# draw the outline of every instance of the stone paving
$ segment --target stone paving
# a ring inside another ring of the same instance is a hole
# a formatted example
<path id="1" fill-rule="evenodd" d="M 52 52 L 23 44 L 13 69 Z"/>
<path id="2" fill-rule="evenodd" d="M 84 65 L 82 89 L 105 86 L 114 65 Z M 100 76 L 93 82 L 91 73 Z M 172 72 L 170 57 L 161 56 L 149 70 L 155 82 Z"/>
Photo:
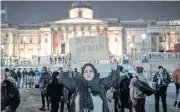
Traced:
<path id="1" fill-rule="evenodd" d="M 40 112 L 39 109 L 41 106 L 41 100 L 40 93 L 38 89 L 21 88 L 20 90 L 21 98 L 21 103 L 17 110 L 17 112 Z M 175 88 L 174 84 L 172 84 L 168 87 L 167 104 L 168 108 L 168 112 L 180 112 L 180 110 L 176 110 L 174 106 L 173 105 L 175 98 Z M 151 97 L 147 97 L 146 100 L 146 112 L 155 112 L 154 107 L 154 96 L 152 95 Z M 113 99 L 111 103 L 109 103 L 109 107 L 111 112 L 115 112 L 113 110 Z M 112 93 L 110 93 L 106 96 L 109 98 L 112 98 Z M 161 101 L 160 104 L 160 112 L 163 112 L 161 104 Z M 51 112 L 48 110 L 46 110 L 46 112 Z M 67 112 L 67 110 L 63 111 L 66 112 Z M 128 112 L 128 110 L 125 111 Z"/>

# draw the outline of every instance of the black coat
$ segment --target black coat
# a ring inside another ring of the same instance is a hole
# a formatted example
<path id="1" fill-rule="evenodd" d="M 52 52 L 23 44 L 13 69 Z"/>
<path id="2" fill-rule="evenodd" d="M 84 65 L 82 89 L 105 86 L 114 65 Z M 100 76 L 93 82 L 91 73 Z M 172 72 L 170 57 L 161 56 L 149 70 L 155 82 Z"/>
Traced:
<path id="1" fill-rule="evenodd" d="M 64 86 L 62 85 L 64 84 L 60 84 L 57 79 L 57 78 L 54 79 L 50 81 L 52 82 L 48 83 L 49 84 L 45 87 L 47 88 L 45 89 L 48 96 L 49 96 L 53 99 L 51 100 L 60 100 L 61 96 L 63 96 L 63 91 L 62 91 Z"/>
<path id="2" fill-rule="evenodd" d="M 122 80 L 119 86 L 120 86 L 120 97 L 121 105 L 125 108 L 129 108 L 129 104 L 131 103 L 130 96 L 130 88 L 129 87 L 131 80 L 133 77 L 134 76 L 130 75 L 129 79 L 126 75 L 125 79 Z"/>
<path id="3" fill-rule="evenodd" d="M 5 109 L 7 106 L 10 107 L 12 112 L 16 112 L 16 108 L 19 106 L 20 102 L 20 95 L 18 90 L 16 86 L 13 82 L 8 81 L 10 80 L 5 80 L 2 82 L 1 89 L 1 111 Z"/>
<path id="4" fill-rule="evenodd" d="M 155 82 L 155 86 L 156 90 L 159 90 L 161 88 L 167 88 L 168 86 L 171 82 L 170 76 L 166 69 L 164 69 L 162 73 L 163 78 L 159 86 L 158 81 L 158 80 L 160 76 L 161 75 L 157 72 L 155 75 L 153 79 L 153 82 Z"/>
<path id="5" fill-rule="evenodd" d="M 100 79 L 99 84 L 100 86 L 101 84 L 100 89 L 101 93 L 104 93 L 100 96 L 102 96 L 103 104 L 103 112 L 109 112 L 107 101 L 106 96 L 107 91 L 119 80 L 120 76 L 119 73 L 119 65 L 118 68 L 116 71 L 112 71 L 111 73 L 112 74 L 107 77 Z M 68 72 L 66 72 L 62 75 L 65 76 L 60 80 L 62 84 L 63 83 L 65 87 L 69 89 L 70 91 L 74 91 L 74 92 L 71 102 L 71 112 L 75 112 L 75 106 L 74 108 L 75 100 L 76 95 L 77 97 L 78 88 L 80 88 L 82 84 L 78 83 L 82 81 L 80 81 L 67 77 Z M 125 78 L 123 77 L 121 77 L 121 78 Z M 80 78 L 79 80 L 81 80 Z"/>
<path id="6" fill-rule="evenodd" d="M 17 77 L 19 78 L 23 77 L 22 76 L 20 71 L 17 71 Z"/>
<path id="7" fill-rule="evenodd" d="M 34 74 L 33 70 L 29 71 L 29 73 L 30 77 L 31 75 L 35 76 L 35 72 Z"/>

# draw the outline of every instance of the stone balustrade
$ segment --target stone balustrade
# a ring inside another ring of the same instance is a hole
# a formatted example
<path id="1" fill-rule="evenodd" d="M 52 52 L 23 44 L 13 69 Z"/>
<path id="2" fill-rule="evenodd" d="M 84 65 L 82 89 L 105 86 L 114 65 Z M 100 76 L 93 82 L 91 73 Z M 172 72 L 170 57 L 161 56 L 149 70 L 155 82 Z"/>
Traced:
<path id="1" fill-rule="evenodd" d="M 149 52 L 145 55 L 147 56 L 149 61 L 164 61 L 162 60 L 167 61 L 180 61 L 180 51 L 179 53 L 175 53 L 163 52 Z"/>

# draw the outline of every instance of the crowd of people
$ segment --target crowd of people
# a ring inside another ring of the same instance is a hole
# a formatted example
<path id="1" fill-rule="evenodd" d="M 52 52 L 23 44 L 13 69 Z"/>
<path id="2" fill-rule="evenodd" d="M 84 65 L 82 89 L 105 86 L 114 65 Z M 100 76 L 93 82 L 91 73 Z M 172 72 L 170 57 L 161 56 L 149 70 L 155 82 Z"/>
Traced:
<path id="1" fill-rule="evenodd" d="M 69 64 L 62 65 L 64 66 L 52 72 L 50 68 L 45 67 L 44 66 L 40 72 L 37 67 L 34 71 L 31 67 L 29 71 L 25 68 L 21 72 L 21 68 L 18 68 L 17 73 L 14 68 L 12 71 L 7 68 L 5 70 L 4 78 L 1 83 L 1 111 L 6 112 L 15 112 L 20 103 L 20 96 L 18 88 L 24 87 L 35 88 L 39 88 L 41 94 L 42 106 L 39 110 L 44 111 L 47 109 L 52 111 L 50 112 L 57 112 L 60 107 L 60 112 L 64 112 L 64 105 L 66 104 L 69 112 L 110 112 L 108 106 L 108 100 L 106 96 L 107 92 L 112 88 L 114 103 L 114 112 L 124 112 L 126 107 L 130 111 L 128 112 L 133 112 L 134 107 L 136 112 L 145 112 L 145 108 L 146 96 L 150 96 L 154 94 L 155 100 L 155 112 L 159 112 L 159 103 L 160 97 L 162 102 L 163 112 L 167 112 L 167 102 L 166 104 L 167 90 L 168 86 L 171 82 L 170 74 L 167 71 L 163 66 L 159 66 L 157 72 L 152 79 L 154 87 L 150 87 L 147 81 L 144 76 L 144 68 L 141 66 L 136 66 L 136 73 L 134 74 L 130 73 L 127 69 L 120 66 L 114 58 L 110 60 L 111 62 L 111 71 L 107 77 L 100 78 L 100 74 L 93 64 L 87 63 L 83 66 L 79 72 L 78 72 L 76 67 L 73 71 Z M 174 106 L 180 105 L 180 98 L 178 93 L 179 89 L 180 79 L 180 65 L 174 72 L 172 76 L 176 86 L 176 90 L 177 100 L 176 98 Z"/>

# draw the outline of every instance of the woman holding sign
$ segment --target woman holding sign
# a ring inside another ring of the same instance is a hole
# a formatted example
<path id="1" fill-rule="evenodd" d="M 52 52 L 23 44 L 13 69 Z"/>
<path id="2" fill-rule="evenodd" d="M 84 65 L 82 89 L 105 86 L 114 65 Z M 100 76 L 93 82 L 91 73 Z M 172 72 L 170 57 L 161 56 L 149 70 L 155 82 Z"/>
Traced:
<path id="1" fill-rule="evenodd" d="M 69 64 L 65 65 L 63 69 L 67 72 L 64 72 L 63 77 L 60 78 L 60 82 L 67 88 L 71 91 L 73 92 L 72 98 L 70 102 L 71 104 L 70 112 L 109 112 L 108 105 L 106 97 L 106 92 L 121 78 L 124 78 L 124 76 L 122 76 L 120 77 L 119 72 L 120 74 L 120 69 L 115 58 L 111 53 L 109 56 L 111 64 L 111 72 L 109 76 L 101 79 L 98 77 L 98 73 L 97 70 L 93 64 L 89 63 L 85 64 L 82 68 L 82 77 L 81 78 L 76 80 L 69 78 L 67 74 L 68 72 Z"/>

